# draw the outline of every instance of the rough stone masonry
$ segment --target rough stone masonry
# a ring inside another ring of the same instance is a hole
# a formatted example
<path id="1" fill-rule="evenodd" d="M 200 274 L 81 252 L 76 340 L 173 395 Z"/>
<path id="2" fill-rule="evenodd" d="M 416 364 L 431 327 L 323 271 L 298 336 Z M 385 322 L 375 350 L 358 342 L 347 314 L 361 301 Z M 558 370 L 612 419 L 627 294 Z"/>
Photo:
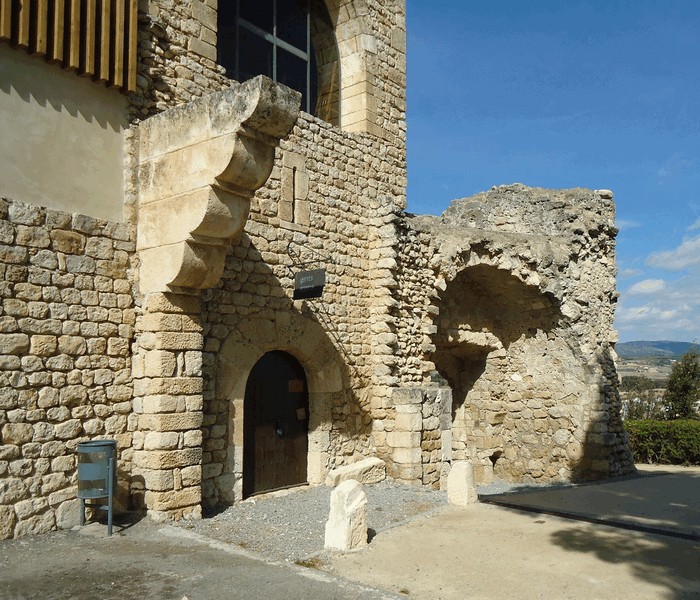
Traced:
<path id="1" fill-rule="evenodd" d="M 261 75 L 242 83 L 228 79 L 217 61 L 217 3 L 213 0 L 153 0 L 138 3 L 138 86 L 128 97 L 129 129 L 123 133 L 124 156 L 110 157 L 124 166 L 124 219 L 119 222 L 33 205 L 18 197 L 1 199 L 0 213 L 0 539 L 72 526 L 77 520 L 75 448 L 80 441 L 105 437 L 117 440 L 120 506 L 144 509 L 156 519 L 199 517 L 204 508 L 241 501 L 250 463 L 249 380 L 254 366 L 270 351 L 297 360 L 305 376 L 289 387 L 307 393 L 297 417 L 305 422 L 304 482 L 321 485 L 330 471 L 374 456 L 383 460 L 390 478 L 445 489 L 452 461 L 471 461 L 477 483 L 496 476 L 513 481 L 589 479 L 624 474 L 634 469 L 620 418 L 612 325 L 616 300 L 614 202 L 607 190 L 544 190 L 513 183 L 455 202 L 440 218 L 406 214 L 405 93 L 405 4 L 399 0 L 331 0 L 311 2 L 324 105 L 313 115 L 300 110 L 300 94 Z M 309 267 L 326 269 L 326 283 L 320 300 L 294 300 L 294 273 Z"/>

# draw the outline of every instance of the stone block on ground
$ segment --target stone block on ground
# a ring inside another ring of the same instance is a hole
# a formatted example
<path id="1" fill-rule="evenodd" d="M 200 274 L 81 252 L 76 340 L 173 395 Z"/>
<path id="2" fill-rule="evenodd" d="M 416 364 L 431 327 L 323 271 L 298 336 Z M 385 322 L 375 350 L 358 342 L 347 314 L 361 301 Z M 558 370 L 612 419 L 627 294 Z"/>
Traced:
<path id="1" fill-rule="evenodd" d="M 447 484 L 448 502 L 453 505 L 464 506 L 477 502 L 478 498 L 476 490 L 473 464 L 468 461 L 454 461 L 447 478 Z"/>
<path id="2" fill-rule="evenodd" d="M 367 528 L 366 515 L 367 497 L 360 482 L 353 480 L 348 480 L 341 483 L 331 494 L 329 518 L 325 526 L 325 548 L 334 550 L 345 551 L 361 548 L 367 544 Z"/>
<path id="3" fill-rule="evenodd" d="M 325 482 L 327 486 L 334 487 L 347 480 L 354 480 L 364 484 L 378 483 L 386 478 L 386 466 L 383 460 L 375 457 L 364 459 L 355 463 L 331 470 L 326 477 Z"/>

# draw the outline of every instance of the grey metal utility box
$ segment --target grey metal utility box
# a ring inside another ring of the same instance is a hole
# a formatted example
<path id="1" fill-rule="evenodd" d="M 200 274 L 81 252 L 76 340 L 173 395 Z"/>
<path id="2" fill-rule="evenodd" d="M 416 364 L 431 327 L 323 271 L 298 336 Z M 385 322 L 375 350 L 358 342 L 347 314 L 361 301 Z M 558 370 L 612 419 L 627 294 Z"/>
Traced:
<path id="1" fill-rule="evenodd" d="M 80 524 L 85 525 L 85 506 L 95 509 L 108 511 L 108 535 L 112 535 L 113 507 L 113 499 L 117 486 L 116 459 L 116 440 L 94 440 L 92 441 L 79 443 L 77 448 L 78 458 L 78 490 L 77 495 L 81 500 Z M 86 504 L 86 500 L 98 500 L 107 498 L 107 503 Z"/>

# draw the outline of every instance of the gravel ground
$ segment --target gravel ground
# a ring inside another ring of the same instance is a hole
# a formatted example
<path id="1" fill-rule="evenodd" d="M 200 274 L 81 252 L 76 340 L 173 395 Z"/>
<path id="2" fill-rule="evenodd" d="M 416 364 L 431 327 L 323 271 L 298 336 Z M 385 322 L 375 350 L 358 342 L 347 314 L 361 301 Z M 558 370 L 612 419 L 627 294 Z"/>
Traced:
<path id="1" fill-rule="evenodd" d="M 328 517 L 331 488 L 325 486 L 313 487 L 304 486 L 251 498 L 224 511 L 199 521 L 183 521 L 179 525 L 214 539 L 237 545 L 277 561 L 298 562 L 323 557 L 324 548 L 325 523 Z M 432 513 L 447 505 L 447 496 L 445 492 L 385 480 L 379 484 L 365 485 L 368 501 L 367 517 L 370 541 L 373 535 L 401 524 L 415 517 Z M 478 492 L 480 496 L 539 489 L 546 487 L 566 487 L 572 484 L 514 484 L 496 479 L 492 484 L 478 486 Z"/>
<path id="2" fill-rule="evenodd" d="M 274 560 L 297 562 L 323 555 L 325 524 L 328 517 L 331 488 L 325 486 L 296 488 L 249 499 L 213 516 L 199 521 L 181 522 L 182 526 L 214 539 L 238 545 Z M 375 534 L 400 524 L 413 517 L 436 511 L 447 505 L 447 493 L 385 480 L 381 483 L 364 486 L 368 498 L 367 517 L 370 539 Z"/>

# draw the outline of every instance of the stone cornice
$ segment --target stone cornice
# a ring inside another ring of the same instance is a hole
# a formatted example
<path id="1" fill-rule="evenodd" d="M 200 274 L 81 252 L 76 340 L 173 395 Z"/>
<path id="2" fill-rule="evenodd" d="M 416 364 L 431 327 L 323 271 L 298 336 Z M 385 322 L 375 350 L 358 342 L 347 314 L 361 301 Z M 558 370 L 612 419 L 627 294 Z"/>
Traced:
<path id="1" fill-rule="evenodd" d="M 273 166 L 275 149 L 280 140 L 289 134 L 299 114 L 300 94 L 260 76 L 245 83 L 160 114 L 139 124 L 135 138 L 138 145 L 138 197 L 139 207 L 137 247 L 140 260 L 140 285 L 142 293 L 173 291 L 192 292 L 216 286 L 221 276 L 228 247 L 241 234 L 248 215 L 251 196 L 267 181 Z"/>

